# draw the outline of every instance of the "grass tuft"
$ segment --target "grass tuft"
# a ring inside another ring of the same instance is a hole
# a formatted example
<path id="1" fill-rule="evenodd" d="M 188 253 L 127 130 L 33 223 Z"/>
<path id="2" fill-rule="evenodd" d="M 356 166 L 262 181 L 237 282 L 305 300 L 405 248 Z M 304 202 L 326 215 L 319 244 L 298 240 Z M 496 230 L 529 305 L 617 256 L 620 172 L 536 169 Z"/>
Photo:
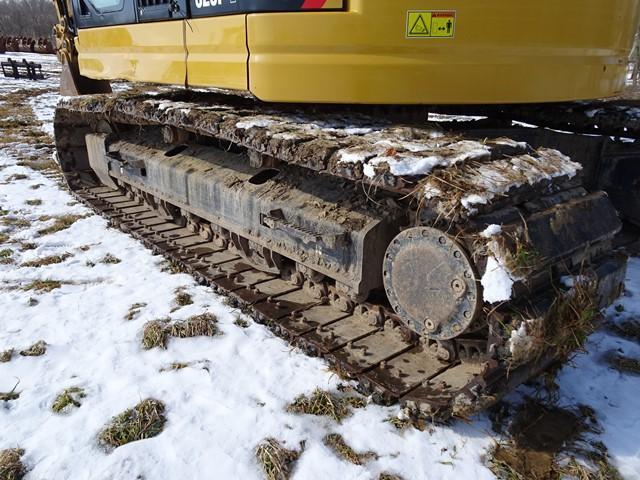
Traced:
<path id="1" fill-rule="evenodd" d="M 54 170 L 58 168 L 56 163 L 52 160 L 44 160 L 40 159 L 38 160 L 23 160 L 17 163 L 16 165 L 30 168 L 35 171 Z"/>
<path id="2" fill-rule="evenodd" d="M 219 331 L 217 327 L 217 319 L 212 313 L 205 313 L 193 316 L 184 321 L 179 321 L 170 326 L 169 334 L 174 337 L 179 338 L 187 338 L 199 336 L 214 336 L 219 334 Z"/>
<path id="3" fill-rule="evenodd" d="M 408 428 L 411 424 L 411 421 L 407 418 L 401 418 L 396 415 L 390 415 L 385 421 L 389 423 L 394 426 L 397 430 L 404 430 Z"/>
<path id="4" fill-rule="evenodd" d="M 11 361 L 14 353 L 14 349 L 10 348 L 2 352 L 0 352 L 0 363 L 7 363 Z"/>
<path id="5" fill-rule="evenodd" d="M 55 280 L 36 280 L 23 287 L 23 291 L 28 291 L 33 290 L 37 292 L 50 292 L 61 287 L 63 282 Z"/>
<path id="6" fill-rule="evenodd" d="M 372 459 L 377 459 L 377 454 L 373 452 L 358 453 L 351 447 L 347 444 L 342 435 L 333 433 L 326 435 L 323 439 L 323 443 L 332 450 L 339 456 L 345 460 L 356 465 L 362 465 Z"/>
<path id="7" fill-rule="evenodd" d="M 379 474 L 378 480 L 403 480 L 401 476 L 398 475 L 385 472 L 383 472 Z"/>
<path id="8" fill-rule="evenodd" d="M 267 438 L 260 443 L 256 448 L 256 457 L 262 468 L 267 480 L 288 480 L 292 472 L 294 466 L 300 455 L 299 451 L 286 449 L 280 442 L 272 438 Z"/>
<path id="9" fill-rule="evenodd" d="M 287 411 L 291 413 L 314 415 L 315 416 L 327 416 L 339 422 L 351 414 L 350 407 L 356 408 L 360 408 L 364 407 L 364 401 L 357 397 L 342 397 L 319 389 L 315 389 L 310 396 L 302 395 L 298 396 L 292 403 L 287 406 Z"/>
<path id="10" fill-rule="evenodd" d="M 38 206 L 43 204 L 43 201 L 40 199 L 31 199 L 25 201 L 25 204 L 31 206 Z"/>
<path id="11" fill-rule="evenodd" d="M 176 292 L 175 300 L 175 304 L 181 307 L 193 304 L 193 300 L 191 295 L 179 289 Z"/>
<path id="12" fill-rule="evenodd" d="M 166 422 L 165 411 L 165 407 L 163 403 L 154 399 L 145 399 L 134 407 L 114 417 L 111 421 L 99 434 L 98 438 L 101 445 L 107 449 L 114 449 L 126 444 L 136 441 L 154 437 L 161 433 Z"/>
<path id="13" fill-rule="evenodd" d="M 23 242 L 21 243 L 20 244 L 20 249 L 23 251 L 34 250 L 38 248 L 38 245 L 34 243 L 28 242 Z"/>
<path id="14" fill-rule="evenodd" d="M 6 226 L 14 227 L 19 228 L 25 228 L 31 225 L 30 221 L 24 218 L 11 216 L 12 217 L 4 217 L 1 219 L 1 223 Z"/>
<path id="15" fill-rule="evenodd" d="M 13 250 L 9 249 L 3 249 L 1 250 L 0 251 L 0 264 L 4 264 L 5 265 L 13 263 L 14 261 L 12 257 L 13 253 Z"/>
<path id="16" fill-rule="evenodd" d="M 83 389 L 79 387 L 71 387 L 62 391 L 56 398 L 53 403 L 51 408 L 53 412 L 60 414 L 62 413 L 66 413 L 73 407 L 79 408 L 81 405 L 81 399 L 85 398 L 86 395 Z"/>
<path id="17" fill-rule="evenodd" d="M 142 346 L 146 351 L 154 348 L 166 348 L 168 337 L 167 327 L 169 322 L 167 319 L 156 319 L 158 320 L 153 320 L 146 323 L 143 328 L 142 339 Z"/>
<path id="18" fill-rule="evenodd" d="M 610 326 L 614 333 L 625 338 L 632 339 L 630 340 L 640 341 L 640 321 L 634 319 L 630 319 L 619 323 L 611 323 Z"/>
<path id="19" fill-rule="evenodd" d="M 16 180 L 25 180 L 29 179 L 28 175 L 24 174 L 11 174 L 7 179 L 8 183 L 9 182 Z"/>
<path id="20" fill-rule="evenodd" d="M 63 253 L 65 254 L 53 255 L 26 262 L 24 262 L 20 267 L 28 267 L 39 268 L 39 267 L 62 263 L 63 262 L 72 256 L 72 255 L 68 253 Z"/>
<path id="21" fill-rule="evenodd" d="M 240 315 L 241 314 L 236 314 L 235 317 L 233 324 L 241 328 L 245 329 L 249 327 L 249 322 Z"/>
<path id="22" fill-rule="evenodd" d="M 113 255 L 109 253 L 99 260 L 100 263 L 107 264 L 117 264 L 121 263 L 121 260 Z"/>
<path id="23" fill-rule="evenodd" d="M 130 321 L 134 319 L 140 312 L 142 308 L 146 307 L 148 305 L 145 303 L 136 303 L 132 305 L 131 306 L 128 311 L 124 318 L 126 319 L 124 320 Z"/>
<path id="24" fill-rule="evenodd" d="M 47 348 L 47 344 L 44 340 L 40 340 L 35 343 L 26 349 L 22 350 L 19 352 L 21 356 L 41 356 L 45 354 Z"/>
<path id="25" fill-rule="evenodd" d="M 613 355 L 609 358 L 609 362 L 613 368 L 617 370 L 622 373 L 628 373 L 638 375 L 640 375 L 640 360 L 635 358 L 630 358 L 619 354 L 617 355 Z"/>
<path id="26" fill-rule="evenodd" d="M 12 449 L 8 449 L 0 451 L 0 480 L 21 480 L 26 473 L 26 469 L 21 460 L 21 458 L 24 454 L 24 450 L 19 448 Z"/>
<path id="27" fill-rule="evenodd" d="M 9 235 L 5 233 L 0 233 L 0 243 L 7 243 L 10 239 Z"/>
<path id="28" fill-rule="evenodd" d="M 38 234 L 42 236 L 51 234 L 59 232 L 69 228 L 76 222 L 81 219 L 87 217 L 83 215 L 63 215 L 55 218 L 54 224 L 48 227 L 38 230 Z"/>

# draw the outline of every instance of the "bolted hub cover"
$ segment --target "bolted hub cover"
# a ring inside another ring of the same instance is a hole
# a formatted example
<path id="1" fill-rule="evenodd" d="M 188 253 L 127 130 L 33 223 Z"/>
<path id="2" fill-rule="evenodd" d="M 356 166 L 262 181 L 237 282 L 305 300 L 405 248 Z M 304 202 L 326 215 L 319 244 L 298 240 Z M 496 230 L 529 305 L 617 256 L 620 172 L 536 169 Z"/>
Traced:
<path id="1" fill-rule="evenodd" d="M 439 230 L 427 227 L 419 227 L 406 230 L 396 236 L 386 251 L 383 269 L 384 283 L 387 295 L 396 313 L 416 332 L 437 340 L 449 340 L 462 334 L 473 322 L 479 314 L 482 307 L 476 271 L 471 260 L 461 245 L 452 237 Z"/>

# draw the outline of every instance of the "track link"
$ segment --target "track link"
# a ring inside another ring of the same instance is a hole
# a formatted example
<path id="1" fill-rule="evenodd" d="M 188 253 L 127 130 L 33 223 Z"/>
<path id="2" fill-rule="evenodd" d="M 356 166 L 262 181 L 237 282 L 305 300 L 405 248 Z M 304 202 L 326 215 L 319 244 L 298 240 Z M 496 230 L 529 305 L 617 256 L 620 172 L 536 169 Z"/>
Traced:
<path id="1" fill-rule="evenodd" d="M 162 255 L 203 284 L 228 297 L 242 311 L 251 314 L 255 320 L 309 355 L 322 357 L 340 374 L 356 382 L 360 393 L 371 396 L 376 403 L 387 405 L 399 403 L 418 417 L 445 419 L 451 416 L 467 416 L 485 408 L 524 380 L 548 367 L 555 360 L 551 356 L 531 365 L 522 366 L 509 374 L 496 361 L 457 361 L 453 363 L 443 363 L 420 342 L 413 339 L 401 329 L 394 314 L 385 307 L 366 304 L 357 305 L 353 312 L 345 312 L 325 300 L 320 302 L 305 292 L 303 288 L 275 275 L 259 271 L 230 250 L 222 249 L 175 223 L 162 219 L 152 208 L 134 201 L 120 191 L 106 187 L 79 188 L 73 192 L 78 199 L 109 220 L 111 224 L 134 237 L 156 253 Z"/>

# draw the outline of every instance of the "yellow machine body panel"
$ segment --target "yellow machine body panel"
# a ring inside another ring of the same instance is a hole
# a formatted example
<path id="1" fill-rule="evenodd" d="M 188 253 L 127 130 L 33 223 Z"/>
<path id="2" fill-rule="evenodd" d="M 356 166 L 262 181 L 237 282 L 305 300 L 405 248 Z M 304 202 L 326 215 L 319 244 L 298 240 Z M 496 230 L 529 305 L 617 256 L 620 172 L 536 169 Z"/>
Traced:
<path id="1" fill-rule="evenodd" d="M 414 0 L 351 0 L 346 11 L 301 11 L 282 13 L 255 13 L 79 30 L 77 41 L 81 73 L 89 78 L 133 80 L 204 87 L 228 88 L 248 91 L 263 101 L 383 104 L 454 104 L 548 102 L 616 96 L 624 86 L 628 59 L 639 18 L 640 0 L 537 0 L 533 2 L 515 2 L 511 0 L 436 0 L 427 2 Z"/>
<path id="2" fill-rule="evenodd" d="M 76 41 L 80 71 L 86 77 L 105 80 L 124 79 L 132 81 L 184 85 L 186 74 L 186 56 L 184 46 L 183 22 L 163 22 L 159 23 L 136 24 L 102 27 L 87 29 L 80 29 Z"/>
<path id="3" fill-rule="evenodd" d="M 186 37 L 188 53 L 187 62 L 188 84 L 192 86 L 214 87 L 239 90 L 246 90 L 248 73 L 247 68 L 248 53 L 246 40 L 245 15 L 234 15 L 230 16 L 189 20 L 189 26 L 186 30 Z"/>

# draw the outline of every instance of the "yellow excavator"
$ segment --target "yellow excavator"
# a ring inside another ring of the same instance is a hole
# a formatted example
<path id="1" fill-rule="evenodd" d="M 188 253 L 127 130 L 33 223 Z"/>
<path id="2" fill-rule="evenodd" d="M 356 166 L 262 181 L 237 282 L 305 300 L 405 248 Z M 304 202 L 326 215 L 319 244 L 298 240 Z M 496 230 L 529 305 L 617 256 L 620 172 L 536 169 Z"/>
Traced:
<path id="1" fill-rule="evenodd" d="M 468 416 L 490 405 L 519 384 L 571 355 L 597 325 L 601 311 L 622 293 L 627 259 L 619 235 L 624 225 L 640 225 L 640 103 L 622 96 L 626 84 L 628 59 L 640 17 L 639 0 L 539 0 L 535 2 L 447 0 L 54 0 L 60 21 L 55 30 L 62 69 L 62 100 L 55 113 L 56 156 L 70 188 L 87 205 L 215 290 L 304 352 L 322 357 L 380 403 L 401 402 L 414 417 Z M 113 94 L 113 80 L 129 80 Z"/>

